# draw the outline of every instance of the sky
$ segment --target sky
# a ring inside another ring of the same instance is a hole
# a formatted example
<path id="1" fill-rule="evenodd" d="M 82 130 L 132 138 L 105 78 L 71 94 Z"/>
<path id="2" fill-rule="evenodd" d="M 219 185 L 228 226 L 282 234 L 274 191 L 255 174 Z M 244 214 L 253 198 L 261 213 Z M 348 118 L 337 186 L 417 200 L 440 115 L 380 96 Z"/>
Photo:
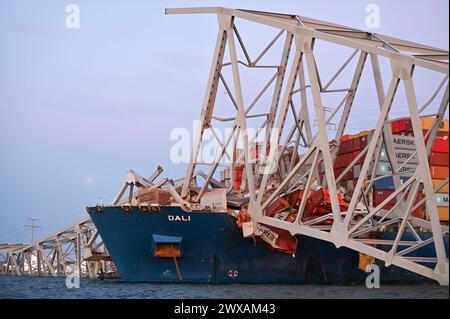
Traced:
<path id="1" fill-rule="evenodd" d="M 284 0 L 234 1 L 105 1 L 93 0 L 49 1 L 0 0 L 0 242 L 29 242 L 30 232 L 24 226 L 30 217 L 38 217 L 41 228 L 34 237 L 44 236 L 86 215 L 85 207 L 98 202 L 111 203 L 130 167 L 146 177 L 160 164 L 164 167 L 166 176 L 178 178 L 184 175 L 185 166 L 171 163 L 169 156 L 171 146 L 170 133 L 174 127 L 192 127 L 192 121 L 199 115 L 217 32 L 216 18 L 211 15 L 164 15 L 166 7 L 215 6 L 293 13 L 367 30 L 365 9 L 368 4 L 377 4 L 380 9 L 380 27 L 376 32 L 427 44 L 448 50 L 449 1 L 445 0 L 402 0 L 288 1 Z M 77 4 L 80 10 L 80 29 L 66 28 L 66 5 Z M 249 38 L 259 38 L 258 30 L 245 34 Z M 359 118 L 354 130 L 363 130 Z"/>

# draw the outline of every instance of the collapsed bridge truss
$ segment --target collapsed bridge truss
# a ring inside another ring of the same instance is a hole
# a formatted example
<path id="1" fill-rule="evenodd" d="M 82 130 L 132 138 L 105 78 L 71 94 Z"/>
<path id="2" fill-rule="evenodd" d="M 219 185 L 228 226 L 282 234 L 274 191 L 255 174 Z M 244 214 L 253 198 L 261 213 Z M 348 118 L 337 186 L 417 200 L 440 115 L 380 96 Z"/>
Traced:
<path id="1" fill-rule="evenodd" d="M 99 233 L 90 218 L 84 218 L 60 230 L 49 236 L 30 244 L 0 244 L 0 274 L 9 275 L 50 276 L 54 277 L 63 276 L 67 276 L 74 273 L 79 277 L 85 277 L 96 278 L 101 274 L 111 273 L 116 271 L 115 267 L 103 242 L 99 235 Z"/>
<path id="2" fill-rule="evenodd" d="M 255 224 L 267 225 L 290 231 L 291 235 L 301 234 L 334 243 L 338 247 L 344 246 L 384 261 L 387 266 L 394 265 L 435 280 L 444 285 L 448 285 L 449 275 L 448 253 L 445 248 L 443 237 L 448 235 L 448 228 L 440 224 L 428 159 L 439 125 L 446 113 L 449 99 L 448 85 L 448 51 L 340 25 L 294 15 L 212 7 L 166 9 L 166 14 L 188 14 L 207 13 L 217 15 L 219 30 L 201 113 L 198 132 L 180 195 L 182 203 L 193 210 L 206 192 L 230 146 L 236 151 L 238 138 L 243 141 L 244 174 L 246 181 L 245 197 L 249 199 L 247 213 Z M 374 96 L 378 99 L 378 112 L 372 137 L 367 146 L 340 176 L 336 176 L 333 169 L 339 147 L 350 117 L 356 112 L 354 102 L 362 83 L 370 79 Z M 308 197 L 308 192 L 302 197 L 295 221 L 285 221 L 267 215 L 265 210 L 282 195 L 301 187 L 306 190 L 317 184 L 328 187 L 332 208 L 330 214 L 316 220 L 304 222 L 302 217 Z M 394 101 L 401 90 L 408 106 L 403 109 L 411 120 L 418 164 L 417 169 L 406 182 L 401 183 L 399 172 L 406 163 L 398 163 L 394 151 L 390 121 Z M 251 120 L 262 120 L 259 130 L 265 132 L 264 145 L 268 150 L 268 163 L 274 163 L 280 155 L 279 146 L 291 145 L 294 149 L 289 166 L 274 189 L 268 187 L 274 174 L 267 166 L 256 169 L 252 162 L 251 149 L 254 141 L 246 133 Z M 205 164 L 198 159 L 205 132 L 213 131 L 217 122 L 231 124 L 231 134 L 222 141 L 218 156 L 209 168 L 202 185 L 193 182 L 197 166 Z M 244 36 L 240 33 L 239 24 L 250 23 L 276 31 L 275 36 L 256 58 L 252 57 Z M 323 42 L 330 47 L 328 59 L 333 58 L 333 48 L 351 50 L 350 56 L 343 64 L 336 67 L 336 72 L 327 83 L 321 82 L 325 77 L 320 73 L 321 60 L 316 48 Z M 272 77 L 247 107 L 243 97 L 254 85 L 246 86 L 240 75 L 245 71 L 274 70 Z M 347 211 L 341 211 L 338 196 L 339 184 L 345 174 L 362 159 L 361 169 Z M 395 191 L 377 207 L 367 205 L 368 192 L 375 180 L 388 177 L 394 178 Z M 441 77 L 441 81 L 430 93 L 431 99 L 422 106 L 416 96 L 416 75 L 419 71 Z M 391 240 L 380 240 L 368 237 L 369 233 L 396 224 L 396 237 Z M 387 153 L 392 172 L 382 176 L 376 174 L 377 162 L 384 147 Z M 266 66 L 263 62 L 267 52 L 275 50 L 279 41 L 279 64 Z M 420 118 L 426 115 L 435 119 L 432 129 L 424 137 Z M 426 245 L 435 245 L 436 258 L 421 257 L 416 254 Z M 229 98 L 229 106 L 217 106 L 219 85 L 224 88 Z M 254 115 L 252 111 L 263 95 L 270 97 L 263 113 Z M 340 96 L 340 102 L 336 108 L 325 107 L 324 98 L 330 95 Z M 417 218 L 410 214 L 419 206 L 426 206 L 428 219 Z M 437 111 L 431 114 L 424 114 L 438 95 L 440 99 Z M 336 122 L 336 131 L 330 144 L 328 124 Z M 415 231 L 420 228 L 433 234 L 425 240 Z M 417 193 L 423 189 L 426 195 L 419 203 L 415 202 Z M 342 84 L 343 73 L 352 71 L 347 84 Z M 413 233 L 415 240 L 402 240 L 405 232 Z M 234 114 L 226 118 L 217 113 L 225 109 Z M 388 209 L 384 206 L 393 199 L 397 199 L 397 205 Z M 327 218 L 333 220 L 331 225 L 324 227 L 320 222 Z M 378 245 L 389 245 L 389 250 L 378 249 Z M 294 119 L 291 128 L 287 120 L 288 115 Z M 362 75 L 365 70 L 371 73 L 368 79 Z M 318 178 L 322 167 L 325 172 L 322 179 Z M 388 71 L 381 67 L 382 63 L 389 65 Z M 316 131 L 313 136 L 312 127 L 314 121 Z M 231 186 L 234 177 L 231 173 Z"/>

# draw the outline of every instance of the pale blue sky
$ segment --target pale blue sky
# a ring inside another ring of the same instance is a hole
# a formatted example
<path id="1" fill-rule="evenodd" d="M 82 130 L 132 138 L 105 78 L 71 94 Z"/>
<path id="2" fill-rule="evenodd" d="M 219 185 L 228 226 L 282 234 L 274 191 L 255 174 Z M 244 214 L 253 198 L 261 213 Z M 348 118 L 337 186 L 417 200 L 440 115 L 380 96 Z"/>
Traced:
<path id="1" fill-rule="evenodd" d="M 448 0 L 411 1 L 364 0 L 264 1 L 98 1 L 93 0 L 51 1 L 0 0 L 0 242 L 28 241 L 29 235 L 23 226 L 32 215 L 38 217 L 42 226 L 38 236 L 44 235 L 85 215 L 84 206 L 97 202 L 100 195 L 107 204 L 119 188 L 128 169 L 132 168 L 147 176 L 159 164 L 163 165 L 170 176 L 175 178 L 184 174 L 184 167 L 174 165 L 169 162 L 170 130 L 175 127 L 191 127 L 191 121 L 198 116 L 216 35 L 216 17 L 208 15 L 188 16 L 164 16 L 164 8 L 187 6 L 221 6 L 293 13 L 365 29 L 365 6 L 370 3 L 379 4 L 381 11 L 381 28 L 378 32 L 448 49 Z M 66 17 L 65 6 L 70 3 L 78 4 L 81 12 L 81 29 L 66 29 L 64 22 Z"/>

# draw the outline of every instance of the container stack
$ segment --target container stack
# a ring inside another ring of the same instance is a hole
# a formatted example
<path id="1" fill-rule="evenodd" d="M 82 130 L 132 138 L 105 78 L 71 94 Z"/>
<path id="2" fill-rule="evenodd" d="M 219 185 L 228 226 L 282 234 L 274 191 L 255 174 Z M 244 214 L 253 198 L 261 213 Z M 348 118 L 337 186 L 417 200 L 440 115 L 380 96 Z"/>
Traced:
<path id="1" fill-rule="evenodd" d="M 444 180 L 449 177 L 449 120 L 445 120 L 440 123 L 439 130 L 435 139 L 429 159 L 431 176 L 433 180 L 433 185 L 435 189 L 440 185 L 444 185 L 435 193 L 440 221 L 448 223 L 449 221 L 449 186 L 448 182 L 444 184 Z M 432 126 L 433 122 L 433 118 L 422 118 L 422 127 L 424 130 L 424 136 L 427 132 Z"/>
<path id="2" fill-rule="evenodd" d="M 449 177 L 449 120 L 442 120 L 429 157 L 430 171 L 435 190 L 439 185 L 443 186 L 435 193 L 441 223 L 449 223 L 449 184 L 443 181 Z M 392 134 L 392 142 L 397 163 L 404 166 L 399 171 L 401 184 L 407 181 L 416 171 L 419 161 L 416 151 L 414 136 L 410 118 L 396 120 L 391 122 Z M 343 136 L 334 165 L 334 174 L 337 179 L 366 147 L 373 136 L 373 131 L 364 131 L 357 134 Z M 394 180 L 392 176 L 374 181 L 369 198 L 369 204 L 375 207 L 379 205 L 395 192 Z M 347 194 L 351 196 L 361 171 L 365 156 L 361 157 L 355 164 L 343 177 L 340 181 L 340 185 L 346 189 Z M 244 164 L 240 163 L 235 163 L 233 174 L 234 180 L 233 191 L 243 191 L 246 187 L 246 177 L 244 173 Z M 386 149 L 382 149 L 376 171 L 376 177 L 392 174 Z M 291 149 L 286 149 L 283 154 L 286 159 L 280 158 L 278 170 L 281 175 L 287 170 L 293 153 Z M 422 118 L 421 123 L 425 138 L 434 123 L 434 118 Z M 428 218 L 425 205 L 421 206 L 412 212 L 412 216 L 420 218 Z M 260 153 L 260 145 L 256 144 L 251 149 L 251 161 L 258 160 Z M 325 177 L 325 171 L 323 163 L 319 163 L 319 177 L 322 184 Z M 415 204 L 426 198 L 422 189 L 416 197 Z M 396 203 L 396 198 L 385 205 L 383 209 L 390 210 Z M 231 173 L 221 175 L 223 181 L 229 182 Z M 238 150 L 235 158 L 239 157 L 242 150 Z M 373 169 L 369 168 L 369 176 Z"/>
<path id="3" fill-rule="evenodd" d="M 394 148 L 394 152 L 397 163 L 401 165 L 408 161 L 400 170 L 400 182 L 403 183 L 409 179 L 414 173 L 417 167 L 418 163 L 417 155 L 414 155 L 415 149 L 414 137 L 410 133 L 412 130 L 411 120 L 407 119 L 401 119 L 396 121 L 392 122 L 392 140 Z M 373 206 L 377 206 L 393 193 L 395 189 L 393 177 L 388 177 L 376 181 L 373 186 L 373 198 L 372 196 Z M 377 169 L 377 176 L 382 176 L 388 173 L 392 173 L 392 169 L 389 163 L 388 155 L 385 147 L 381 152 Z M 411 213 L 412 216 L 420 218 L 425 218 L 425 211 L 423 205 Z M 396 203 L 396 199 L 392 199 L 384 208 L 387 209 L 391 209 Z M 415 204 L 424 198 L 424 194 L 420 192 L 415 199 Z"/>
<path id="4" fill-rule="evenodd" d="M 392 140 L 396 159 L 399 166 L 408 161 L 399 171 L 401 175 L 400 182 L 404 183 L 413 175 L 417 168 L 418 162 L 418 156 L 413 154 L 416 151 L 411 120 L 407 118 L 397 120 L 392 122 Z M 442 121 L 430 154 L 429 159 L 431 176 L 433 180 L 434 188 L 441 184 L 449 175 L 449 124 L 448 120 Z M 372 137 L 372 131 L 364 131 L 355 135 L 343 135 L 334 167 L 334 172 L 336 177 L 340 176 L 341 174 L 367 145 Z M 380 204 L 395 191 L 394 182 L 392 177 L 387 177 L 374 182 L 370 199 L 371 206 L 376 206 Z M 436 197 L 441 222 L 448 223 L 449 219 L 449 186 L 447 182 L 437 193 Z M 362 164 L 365 158 L 363 155 L 353 168 L 348 171 L 341 181 L 341 185 L 345 187 L 350 194 L 360 174 Z M 377 176 L 382 176 L 391 173 L 392 169 L 389 164 L 388 155 L 385 148 L 381 152 L 377 169 Z M 432 127 L 435 118 L 422 118 L 421 121 L 424 137 Z M 412 216 L 423 218 L 427 217 L 426 212 L 423 205 L 412 213 Z M 416 203 L 422 200 L 425 196 L 424 192 L 419 192 L 415 201 Z M 384 207 L 386 209 L 391 209 L 396 202 L 395 198 Z M 324 173 L 323 164 L 320 171 L 322 180 Z"/>
<path id="5" fill-rule="evenodd" d="M 239 191 L 240 190 L 243 178 L 244 164 L 239 164 L 235 165 L 233 173 L 234 175 L 234 181 L 233 190 Z"/>
<path id="6" fill-rule="evenodd" d="M 367 145 L 371 138 L 373 131 L 364 131 L 354 135 L 345 135 L 342 137 L 340 146 L 334 165 L 334 173 L 337 179 Z M 359 161 L 344 175 L 340 182 L 340 184 L 348 190 L 352 190 L 359 176 L 361 170 L 361 166 L 365 160 L 363 155 Z M 320 174 L 321 180 L 323 180 L 325 172 L 323 164 L 320 165 Z"/>
<path id="7" fill-rule="evenodd" d="M 233 189 L 235 191 L 248 192 L 247 177 L 245 173 L 244 175 L 245 169 L 244 163 L 245 157 L 241 154 L 245 151 L 242 149 L 236 149 L 233 159 L 235 163 L 233 173 L 234 182 Z M 291 146 L 283 150 L 282 145 L 278 145 L 278 154 L 280 157 L 275 168 L 278 169 L 279 176 L 272 177 L 271 181 L 273 182 L 280 183 L 281 177 L 287 175 L 292 157 L 293 157 L 294 148 Z M 263 143 L 254 143 L 250 149 L 250 155 L 249 153 L 250 160 L 253 165 L 254 174 L 263 168 L 260 165 L 264 166 L 264 162 L 270 154 L 270 144 L 266 150 L 266 157 L 263 158 L 264 152 L 263 147 Z M 226 174 L 222 173 L 221 178 L 223 183 L 226 179 Z M 299 159 L 299 155 L 294 159 L 294 163 L 298 163 Z M 255 174 L 255 182 L 259 177 Z"/>
<path id="8" fill-rule="evenodd" d="M 399 171 L 402 175 L 401 180 L 402 183 L 409 179 L 416 170 L 418 163 L 417 155 L 413 155 L 416 149 L 413 136 L 413 132 L 411 120 L 407 119 L 400 119 L 392 122 L 393 143 L 395 150 L 395 155 L 399 164 L 403 164 L 406 160 L 413 156 L 404 167 Z M 447 119 L 440 123 L 440 127 L 438 132 L 429 157 L 430 171 L 433 182 L 435 188 L 443 182 L 449 175 L 449 123 Z M 379 204 L 391 194 L 394 192 L 394 183 L 393 178 L 389 177 L 375 182 L 373 189 L 373 206 Z M 437 192 L 436 197 L 441 222 L 448 223 L 449 219 L 448 194 L 448 183 Z M 381 176 L 391 171 L 386 150 L 382 150 L 377 171 L 377 175 Z M 434 118 L 422 118 L 421 121 L 424 137 L 433 126 Z M 424 218 L 426 213 L 425 209 L 418 209 L 411 214 L 414 216 Z M 426 195 L 419 193 L 417 197 L 416 202 L 420 201 Z M 395 200 L 386 206 L 387 209 L 395 204 Z"/>

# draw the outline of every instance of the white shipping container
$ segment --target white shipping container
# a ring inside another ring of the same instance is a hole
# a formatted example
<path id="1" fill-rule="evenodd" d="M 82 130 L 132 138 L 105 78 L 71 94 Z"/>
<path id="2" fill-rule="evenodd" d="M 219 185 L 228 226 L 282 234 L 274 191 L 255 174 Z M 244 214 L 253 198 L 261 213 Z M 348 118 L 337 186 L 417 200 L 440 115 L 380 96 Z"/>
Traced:
<path id="1" fill-rule="evenodd" d="M 401 150 L 399 149 L 406 150 L 415 150 L 415 142 L 414 137 L 410 136 L 396 135 L 392 135 L 392 139 L 393 145 L 396 150 Z"/>
<path id="2" fill-rule="evenodd" d="M 417 154 L 413 156 L 413 155 L 415 151 L 416 150 L 405 150 L 399 149 L 399 150 L 395 149 L 395 154 L 397 161 L 397 163 L 404 163 L 409 157 L 414 156 L 408 161 L 408 164 L 418 164 L 418 161 Z M 385 149 L 383 149 L 380 154 L 380 162 L 384 162 L 384 163 L 388 162 L 388 158 L 387 153 Z"/>
<path id="3" fill-rule="evenodd" d="M 438 193 L 440 194 L 435 194 L 435 196 L 438 208 L 439 207 L 449 207 L 449 194 L 442 194 Z"/>
<path id="4" fill-rule="evenodd" d="M 411 164 L 413 165 L 406 164 L 408 165 L 405 165 L 400 169 L 399 174 L 401 174 L 401 176 L 411 176 L 415 173 L 417 166 L 418 165 Z M 380 163 L 378 164 L 377 173 L 379 175 L 385 175 L 391 173 L 392 173 L 392 169 L 388 163 Z"/>

